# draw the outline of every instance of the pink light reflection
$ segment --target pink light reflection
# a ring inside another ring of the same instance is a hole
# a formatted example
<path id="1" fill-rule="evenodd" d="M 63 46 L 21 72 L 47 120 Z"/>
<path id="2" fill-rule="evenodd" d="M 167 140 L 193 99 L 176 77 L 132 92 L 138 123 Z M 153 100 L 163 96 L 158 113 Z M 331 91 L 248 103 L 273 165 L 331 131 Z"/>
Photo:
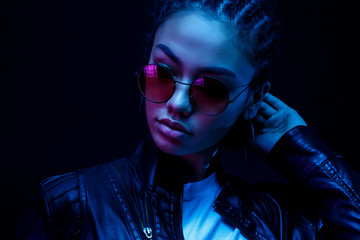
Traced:
<path id="1" fill-rule="evenodd" d="M 196 80 L 195 81 L 193 84 L 195 86 L 197 86 L 204 87 L 205 83 L 204 82 L 204 78 L 202 77 Z"/>
<path id="2" fill-rule="evenodd" d="M 149 65 L 145 67 L 144 70 L 145 76 L 151 78 L 156 78 L 158 75 L 157 70 L 157 66 L 155 65 Z"/>

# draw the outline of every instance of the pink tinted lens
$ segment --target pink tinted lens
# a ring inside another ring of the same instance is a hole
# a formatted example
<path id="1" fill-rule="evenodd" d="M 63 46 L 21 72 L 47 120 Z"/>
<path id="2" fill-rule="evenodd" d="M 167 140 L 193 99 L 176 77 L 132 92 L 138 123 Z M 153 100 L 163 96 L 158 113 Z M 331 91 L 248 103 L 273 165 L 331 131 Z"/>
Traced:
<path id="1" fill-rule="evenodd" d="M 219 81 L 213 78 L 209 77 L 201 77 L 193 82 L 191 89 L 191 99 L 194 106 L 197 110 L 205 114 L 210 115 L 216 115 L 224 111 L 227 105 L 228 101 L 228 93 L 226 87 Z"/>
<path id="2" fill-rule="evenodd" d="M 146 98 L 151 101 L 156 102 L 164 102 L 170 99 L 173 93 L 174 85 L 173 77 L 171 73 L 163 67 L 155 65 L 146 65 L 142 70 L 139 76 L 139 86 L 140 90 L 144 96 Z"/>

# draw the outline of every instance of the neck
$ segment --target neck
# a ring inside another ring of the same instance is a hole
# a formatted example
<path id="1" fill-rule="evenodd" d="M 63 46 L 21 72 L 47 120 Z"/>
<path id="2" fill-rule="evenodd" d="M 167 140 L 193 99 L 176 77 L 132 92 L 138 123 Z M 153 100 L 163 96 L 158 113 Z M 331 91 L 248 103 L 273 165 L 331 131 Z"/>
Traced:
<path id="1" fill-rule="evenodd" d="M 164 153 L 163 163 L 167 172 L 173 176 L 175 176 L 185 183 L 192 182 L 200 181 L 205 178 L 214 171 L 209 168 L 210 161 L 216 149 L 216 146 L 209 148 L 197 153 L 184 155 L 180 156 L 170 156 Z"/>

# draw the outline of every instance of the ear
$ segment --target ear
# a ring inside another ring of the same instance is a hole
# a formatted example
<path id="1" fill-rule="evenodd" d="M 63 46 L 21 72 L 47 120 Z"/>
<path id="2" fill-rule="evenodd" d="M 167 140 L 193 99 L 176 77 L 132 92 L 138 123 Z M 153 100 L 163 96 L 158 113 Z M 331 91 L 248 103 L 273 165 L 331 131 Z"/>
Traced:
<path id="1" fill-rule="evenodd" d="M 243 114 L 243 116 L 245 120 L 249 120 L 255 118 L 256 115 L 259 109 L 265 95 L 269 90 L 270 86 L 270 85 L 269 81 L 265 81 L 261 86 L 259 86 L 253 90 L 253 92 L 250 97 L 248 106 L 245 110 Z"/>

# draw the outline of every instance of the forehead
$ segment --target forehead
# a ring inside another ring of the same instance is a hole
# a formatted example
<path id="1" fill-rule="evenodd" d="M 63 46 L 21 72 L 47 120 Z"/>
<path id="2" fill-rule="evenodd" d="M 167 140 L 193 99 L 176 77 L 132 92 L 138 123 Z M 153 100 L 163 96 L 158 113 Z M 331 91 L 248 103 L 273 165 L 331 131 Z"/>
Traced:
<path id="1" fill-rule="evenodd" d="M 207 17 L 200 13 L 196 12 L 185 12 L 176 14 L 168 18 L 157 30 L 154 41 L 154 46 L 161 44 L 168 46 L 177 57 L 184 63 L 184 67 L 190 69 L 198 67 L 208 67 L 210 66 L 226 68 L 234 72 L 238 75 L 250 77 L 253 73 L 253 69 L 248 60 L 234 44 L 234 40 L 233 36 L 226 26 L 220 21 Z M 154 56 L 155 47 L 152 54 Z"/>

